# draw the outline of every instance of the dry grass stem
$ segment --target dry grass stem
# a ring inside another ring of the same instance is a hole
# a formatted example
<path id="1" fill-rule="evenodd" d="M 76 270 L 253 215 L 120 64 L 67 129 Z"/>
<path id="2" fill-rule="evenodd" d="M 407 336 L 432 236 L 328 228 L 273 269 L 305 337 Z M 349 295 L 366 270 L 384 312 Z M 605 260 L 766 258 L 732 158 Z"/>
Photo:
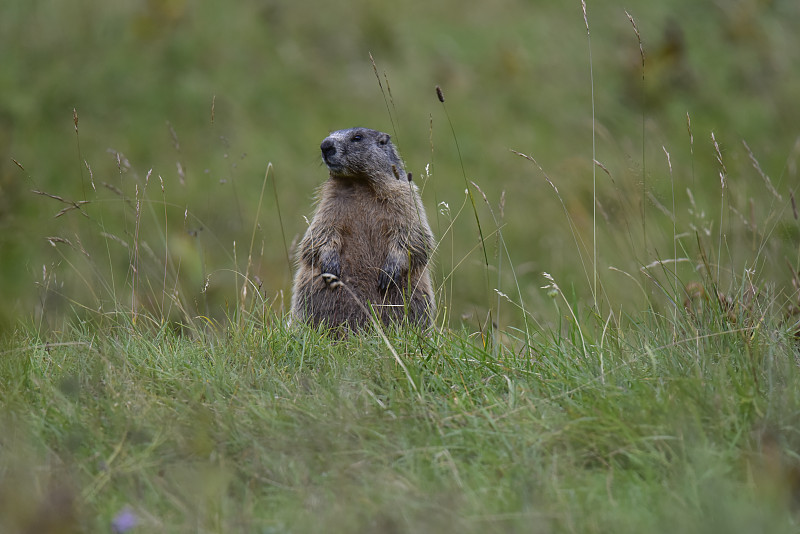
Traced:
<path id="1" fill-rule="evenodd" d="M 765 184 L 769 192 L 779 201 L 783 201 L 782 197 L 777 191 L 774 187 L 768 175 L 762 170 L 760 165 L 745 140 L 742 140 L 742 143 L 746 150 L 749 158 L 753 166 L 761 177 Z"/>
<path id="2" fill-rule="evenodd" d="M 379 88 L 383 97 L 387 113 L 390 119 L 394 136 L 394 143 L 399 146 L 399 137 L 395 118 L 390 107 L 389 98 L 387 98 L 387 94 L 384 89 L 376 63 L 371 52 L 368 52 L 375 76 L 379 85 Z M 387 83 L 388 85 L 388 78 Z"/>
<path id="3" fill-rule="evenodd" d="M 625 13 L 632 26 L 638 41 L 641 61 L 642 71 L 642 76 L 644 79 L 645 54 L 643 48 L 641 36 L 636 23 L 634 19 L 626 9 Z"/>
<path id="4" fill-rule="evenodd" d="M 585 0 L 581 0 L 582 9 L 585 26 L 587 31 L 587 35 L 589 35 L 589 27 L 587 14 L 587 10 Z"/>

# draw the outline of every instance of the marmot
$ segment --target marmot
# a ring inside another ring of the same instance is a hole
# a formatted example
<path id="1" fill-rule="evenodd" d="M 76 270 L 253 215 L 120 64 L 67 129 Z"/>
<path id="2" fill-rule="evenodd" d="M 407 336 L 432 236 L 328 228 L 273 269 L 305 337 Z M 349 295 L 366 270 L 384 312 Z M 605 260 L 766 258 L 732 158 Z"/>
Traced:
<path id="1" fill-rule="evenodd" d="M 434 246 L 434 239 L 418 192 L 388 134 L 365 128 L 353 128 L 334 132 L 321 142 L 322 159 L 330 171 L 330 177 L 318 190 L 318 203 L 312 220 L 299 246 L 291 306 L 293 319 L 305 321 L 316 327 L 321 324 L 346 332 L 359 330 L 370 324 L 373 312 L 384 324 L 408 322 L 422 328 L 431 327 L 435 312 L 434 293 L 428 265 Z"/>

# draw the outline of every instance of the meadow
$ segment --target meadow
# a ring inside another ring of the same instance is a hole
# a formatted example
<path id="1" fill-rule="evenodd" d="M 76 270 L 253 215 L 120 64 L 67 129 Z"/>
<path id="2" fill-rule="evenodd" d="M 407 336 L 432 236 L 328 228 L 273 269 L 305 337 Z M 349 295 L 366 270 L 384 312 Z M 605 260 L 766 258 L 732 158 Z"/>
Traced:
<path id="1" fill-rule="evenodd" d="M 0 8 L 0 47 L 5 51 L 0 79 L 0 295 L 0 532 L 479 532 L 796 532 L 800 518 L 799 378 L 800 267 L 797 160 L 800 155 L 800 38 L 795 30 L 800 6 L 788 0 L 630 2 L 542 4 L 512 0 L 483 5 L 353 2 L 340 6 L 248 1 L 225 7 L 180 0 L 110 3 L 91 0 L 74 6 L 55 1 L 11 3 Z M 314 190 L 326 177 L 317 146 L 329 131 L 359 125 L 390 132 L 420 188 L 438 244 L 433 266 L 439 309 L 436 331 L 376 330 L 340 342 L 311 329 L 286 326 L 295 245 L 312 211 Z"/>

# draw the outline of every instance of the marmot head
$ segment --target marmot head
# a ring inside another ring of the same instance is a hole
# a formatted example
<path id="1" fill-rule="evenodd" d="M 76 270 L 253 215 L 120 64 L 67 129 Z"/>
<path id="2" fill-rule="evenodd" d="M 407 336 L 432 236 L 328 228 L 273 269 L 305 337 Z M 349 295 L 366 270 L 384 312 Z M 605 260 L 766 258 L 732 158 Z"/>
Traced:
<path id="1" fill-rule="evenodd" d="M 328 167 L 332 177 L 344 177 L 368 179 L 372 180 L 405 178 L 404 165 L 388 134 L 367 128 L 352 128 L 334 132 L 324 139 L 320 146 L 323 160 Z"/>

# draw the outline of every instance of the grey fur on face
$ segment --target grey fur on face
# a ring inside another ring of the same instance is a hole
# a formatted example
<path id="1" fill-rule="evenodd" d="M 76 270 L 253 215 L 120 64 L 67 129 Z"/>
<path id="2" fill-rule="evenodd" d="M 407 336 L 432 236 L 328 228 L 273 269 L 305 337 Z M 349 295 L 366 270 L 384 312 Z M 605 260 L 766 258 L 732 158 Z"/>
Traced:
<path id="1" fill-rule="evenodd" d="M 323 160 L 328 167 L 332 176 L 358 178 L 374 179 L 376 171 L 382 174 L 389 173 L 393 176 L 406 176 L 403 163 L 388 134 L 367 128 L 353 128 L 334 132 L 324 139 L 320 146 Z"/>

